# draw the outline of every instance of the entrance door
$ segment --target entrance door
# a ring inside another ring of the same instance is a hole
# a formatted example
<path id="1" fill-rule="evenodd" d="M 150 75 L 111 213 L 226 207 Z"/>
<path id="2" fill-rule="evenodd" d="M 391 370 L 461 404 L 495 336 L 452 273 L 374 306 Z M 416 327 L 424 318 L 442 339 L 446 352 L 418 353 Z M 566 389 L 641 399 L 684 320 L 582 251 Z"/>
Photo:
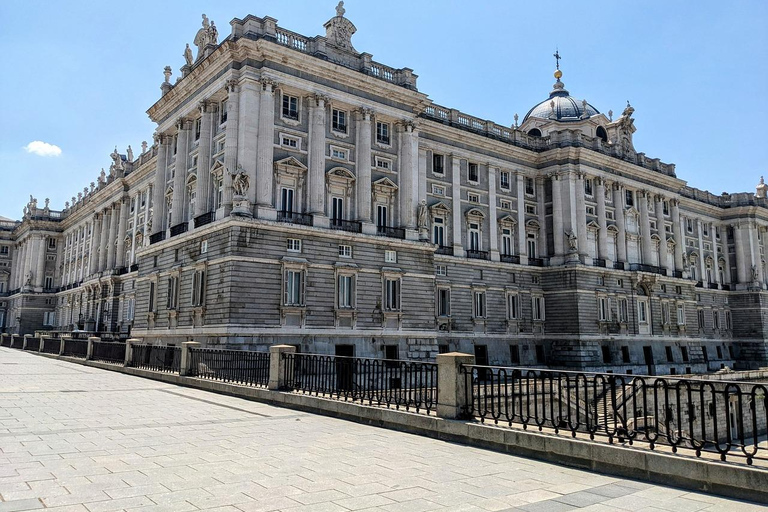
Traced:
<path id="1" fill-rule="evenodd" d="M 487 347 L 486 345 L 475 345 L 474 349 L 475 355 L 476 365 L 485 366 L 489 364 L 488 356 Z M 478 369 L 478 380 L 486 380 L 488 376 L 487 369 L 481 368 L 483 369 Z"/>
<path id="2" fill-rule="evenodd" d="M 354 345 L 335 345 L 335 355 L 340 357 L 336 362 L 336 388 L 340 391 L 352 391 L 354 388 L 354 361 L 350 358 L 354 357 Z"/>
<path id="3" fill-rule="evenodd" d="M 648 370 L 648 375 L 655 375 L 655 367 L 652 348 L 651 346 L 644 346 L 643 349 L 645 362 L 647 366 Z"/>

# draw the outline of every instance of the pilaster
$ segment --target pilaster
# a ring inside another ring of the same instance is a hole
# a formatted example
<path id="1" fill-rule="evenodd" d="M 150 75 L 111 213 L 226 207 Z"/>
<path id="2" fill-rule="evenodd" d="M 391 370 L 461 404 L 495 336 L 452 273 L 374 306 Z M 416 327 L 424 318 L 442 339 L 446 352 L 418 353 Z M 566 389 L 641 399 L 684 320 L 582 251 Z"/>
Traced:
<path id="1" fill-rule="evenodd" d="M 312 215 L 322 218 L 326 217 L 325 204 L 326 187 L 325 178 L 325 146 L 326 124 L 326 98 L 320 96 L 308 97 L 310 107 L 309 130 L 309 143 L 309 210 Z"/>
<path id="2" fill-rule="evenodd" d="M 372 158 L 371 150 L 372 130 L 371 111 L 367 109 L 362 109 L 357 112 L 356 153 L 355 162 L 357 179 L 356 180 L 356 219 L 360 222 L 367 223 L 371 223 L 371 180 Z"/>
<path id="3" fill-rule="evenodd" d="M 263 218 L 263 210 L 270 210 L 274 208 L 273 201 L 274 132 L 275 108 L 274 88 L 278 85 L 269 78 L 261 78 L 260 100 L 258 118 L 258 145 L 256 168 L 256 201 L 259 211 L 259 216 Z"/>

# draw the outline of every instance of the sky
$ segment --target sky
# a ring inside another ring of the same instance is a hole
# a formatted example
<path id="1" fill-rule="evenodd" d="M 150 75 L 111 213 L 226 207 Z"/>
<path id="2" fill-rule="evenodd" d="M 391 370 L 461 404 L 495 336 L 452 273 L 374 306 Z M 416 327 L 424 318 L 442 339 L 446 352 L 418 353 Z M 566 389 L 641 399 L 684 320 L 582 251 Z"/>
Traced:
<path id="1" fill-rule="evenodd" d="M 586 100 L 602 112 L 619 115 L 629 100 L 635 109 L 635 149 L 676 166 L 677 175 L 691 186 L 716 193 L 751 191 L 768 168 L 763 120 L 768 118 L 768 29 L 768 1 L 640 1 L 592 0 L 585 2 L 492 1 L 346 0 L 346 15 L 358 28 L 351 41 L 358 51 L 372 54 L 374 60 L 393 67 L 410 67 L 418 76 L 418 88 L 435 103 L 508 126 L 517 112 L 521 119 L 532 106 L 547 98 L 553 82 L 554 50 L 560 50 L 563 81 L 573 97 Z M 170 64 L 176 78 L 186 42 L 191 44 L 204 12 L 218 26 L 221 39 L 230 33 L 230 20 L 248 15 L 276 17 L 279 26 L 307 36 L 324 35 L 323 23 L 335 15 L 335 0 L 230 0 L 223 2 L 133 0 L 129 2 L 1 0 L 0 93 L 4 121 L 0 125 L 0 216 L 19 219 L 31 193 L 42 203 L 50 197 L 52 209 L 59 209 L 107 168 L 115 145 L 123 154 L 129 143 L 138 155 L 143 140 L 151 144 L 154 128 L 145 111 L 159 99 L 163 67 Z"/>

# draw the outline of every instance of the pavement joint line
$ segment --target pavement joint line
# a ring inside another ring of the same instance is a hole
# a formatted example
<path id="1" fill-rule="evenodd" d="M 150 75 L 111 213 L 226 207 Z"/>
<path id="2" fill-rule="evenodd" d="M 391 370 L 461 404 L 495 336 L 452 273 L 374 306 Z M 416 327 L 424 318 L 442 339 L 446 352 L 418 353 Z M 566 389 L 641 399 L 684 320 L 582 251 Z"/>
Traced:
<path id="1" fill-rule="evenodd" d="M 170 391 L 170 389 L 159 389 L 159 391 L 173 395 L 220 407 L 245 413 L 259 416 L 267 418 L 271 418 L 272 416 L 264 414 L 246 410 L 246 409 L 236 407 L 197 397 L 193 397 L 179 392 L 174 391 Z"/>

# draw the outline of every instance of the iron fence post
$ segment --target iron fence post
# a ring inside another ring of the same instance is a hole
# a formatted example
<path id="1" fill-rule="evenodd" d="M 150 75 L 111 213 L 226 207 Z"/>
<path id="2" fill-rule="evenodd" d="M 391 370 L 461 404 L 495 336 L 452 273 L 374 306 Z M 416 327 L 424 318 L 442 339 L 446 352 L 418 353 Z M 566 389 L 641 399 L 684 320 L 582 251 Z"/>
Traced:
<path id="1" fill-rule="evenodd" d="M 439 354 L 437 358 L 438 368 L 438 393 L 437 416 L 442 418 L 453 419 L 460 418 L 464 414 L 470 398 L 467 393 L 466 378 L 471 379 L 471 373 L 468 377 L 462 370 L 462 365 L 475 365 L 475 356 L 467 354 L 454 352 L 453 353 Z"/>
<path id="2" fill-rule="evenodd" d="M 285 353 L 292 354 L 296 353 L 296 347 L 289 345 L 274 345 L 270 347 L 269 373 L 268 390 L 277 390 L 284 389 L 286 384 L 286 376 L 285 367 L 287 360 L 281 355 Z"/>
<path id="3" fill-rule="evenodd" d="M 86 356 L 86 360 L 92 360 L 93 352 L 93 343 L 101 341 L 102 340 L 98 337 L 88 337 L 88 342 Z"/>
<path id="4" fill-rule="evenodd" d="M 191 360 L 189 350 L 191 348 L 199 348 L 202 344 L 198 342 L 190 341 L 188 342 L 182 342 L 180 362 L 180 370 L 179 372 L 180 376 L 185 376 L 189 374 L 191 364 Z"/>

